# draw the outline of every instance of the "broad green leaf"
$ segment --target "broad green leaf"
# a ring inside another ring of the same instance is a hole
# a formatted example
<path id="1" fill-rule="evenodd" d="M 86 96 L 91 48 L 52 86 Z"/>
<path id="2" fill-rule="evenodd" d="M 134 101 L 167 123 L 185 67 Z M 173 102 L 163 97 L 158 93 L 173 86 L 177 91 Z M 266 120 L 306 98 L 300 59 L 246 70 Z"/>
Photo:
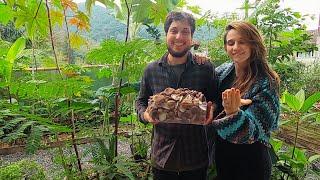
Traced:
<path id="1" fill-rule="evenodd" d="M 302 112 L 307 112 L 314 104 L 320 100 L 320 92 L 317 92 L 313 94 L 306 99 L 301 109 Z"/>
<path id="2" fill-rule="evenodd" d="M 45 36 L 47 35 L 48 23 L 46 10 L 45 5 L 45 3 L 39 1 L 33 0 L 29 0 L 31 1 L 26 1 L 26 5 L 18 5 L 18 7 L 17 11 L 15 15 L 16 20 L 15 21 L 15 25 L 18 29 L 19 28 L 23 26 L 26 28 L 27 36 L 32 38 L 35 36 L 35 32 L 39 32 L 41 36 Z"/>
<path id="3" fill-rule="evenodd" d="M 295 96 L 289 93 L 286 93 L 285 96 L 285 102 L 289 107 L 290 108 L 294 111 L 297 111 L 295 112 L 299 111 L 303 104 L 300 103 L 299 99 Z"/>
<path id="4" fill-rule="evenodd" d="M 61 0 L 52 0 L 51 2 L 54 6 L 55 7 L 59 9 L 59 10 L 63 10 L 63 7 L 61 3 Z"/>
<path id="5" fill-rule="evenodd" d="M 288 92 L 286 89 L 282 94 L 280 100 L 280 102 L 284 104 L 285 102 L 285 94 L 289 93 Z"/>
<path id="6" fill-rule="evenodd" d="M 22 51 L 25 47 L 26 40 L 22 37 L 19 37 L 10 48 L 6 57 L 6 62 L 7 62 L 4 67 L 6 68 L 2 69 L 2 73 L 4 74 L 6 82 L 10 82 L 11 80 L 12 69 L 13 67 L 14 61 L 16 58 Z"/>
<path id="7" fill-rule="evenodd" d="M 153 19 L 154 23 L 156 26 L 164 22 L 166 17 L 168 13 L 168 12 L 172 11 L 175 7 L 175 6 L 172 1 L 168 0 L 157 0 L 156 3 L 153 4 L 150 13 L 150 18 Z"/>
<path id="8" fill-rule="evenodd" d="M 275 151 L 276 152 L 277 152 L 282 148 L 283 144 L 283 142 L 282 141 L 278 139 L 272 138 L 270 141 L 270 142 L 272 145 Z"/>
<path id="9" fill-rule="evenodd" d="M 7 57 L 6 57 L 8 61 L 12 64 L 14 63 L 14 61 L 16 58 L 22 51 L 25 47 L 26 41 L 27 40 L 22 37 L 18 38 L 10 48 L 8 52 Z"/>
<path id="10" fill-rule="evenodd" d="M 305 100 L 305 94 L 304 90 L 301 89 L 295 96 L 299 101 L 299 103 L 303 105 L 303 104 Z"/>
<path id="11" fill-rule="evenodd" d="M 5 25 L 10 21 L 13 19 L 13 12 L 11 8 L 7 5 L 5 5 L 1 3 L 0 4 L 0 23 L 4 24 Z"/>
<path id="12" fill-rule="evenodd" d="M 307 162 L 307 158 L 305 154 L 305 150 L 301 150 L 296 148 L 295 151 L 296 160 L 300 162 L 303 162 L 305 164 Z"/>
<path id="13" fill-rule="evenodd" d="M 133 22 L 136 22 L 141 23 L 145 22 L 145 20 L 149 18 L 149 14 L 151 6 L 152 6 L 152 2 L 149 0 L 142 0 L 138 2 L 133 8 Z"/>

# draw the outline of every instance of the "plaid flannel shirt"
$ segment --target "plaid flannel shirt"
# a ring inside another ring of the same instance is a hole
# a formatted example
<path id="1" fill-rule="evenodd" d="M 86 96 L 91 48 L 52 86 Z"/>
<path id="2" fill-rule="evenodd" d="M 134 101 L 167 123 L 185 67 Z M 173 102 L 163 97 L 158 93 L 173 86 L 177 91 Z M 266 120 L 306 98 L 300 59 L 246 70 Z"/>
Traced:
<path id="1" fill-rule="evenodd" d="M 205 130 L 205 126 L 184 124 L 174 124 L 160 123 L 154 126 L 154 133 L 151 154 L 151 160 L 154 167 L 165 170 L 174 171 L 184 171 L 191 170 L 208 166 L 208 144 Z M 209 62 L 207 62 L 203 65 L 199 65 L 193 61 L 192 54 L 188 53 L 188 58 L 185 69 L 180 78 L 175 77 L 174 73 L 167 62 L 167 53 L 160 59 L 149 64 L 145 70 L 142 78 L 139 95 L 136 102 L 136 108 L 141 122 L 148 123 L 143 119 L 143 115 L 148 105 L 148 100 L 150 96 L 163 91 L 166 87 L 179 88 L 188 88 L 202 92 L 205 96 L 207 101 L 212 101 L 217 99 L 217 81 L 213 65 Z"/>

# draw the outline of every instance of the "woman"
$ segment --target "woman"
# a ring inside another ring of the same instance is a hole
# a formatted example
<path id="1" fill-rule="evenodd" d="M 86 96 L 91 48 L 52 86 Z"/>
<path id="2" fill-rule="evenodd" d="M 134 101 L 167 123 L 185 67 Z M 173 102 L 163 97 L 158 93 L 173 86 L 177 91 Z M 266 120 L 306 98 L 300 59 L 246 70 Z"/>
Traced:
<path id="1" fill-rule="evenodd" d="M 222 94 L 222 103 L 221 110 L 224 110 L 213 120 L 213 125 L 217 131 L 216 151 L 215 153 L 218 179 L 225 180 L 265 180 L 270 179 L 271 171 L 271 161 L 268 149 L 270 147 L 269 140 L 271 131 L 277 128 L 279 116 L 279 79 L 277 74 L 268 66 L 266 56 L 266 49 L 263 44 L 263 40 L 256 27 L 247 22 L 238 21 L 230 24 L 226 27 L 226 32 L 224 38 L 224 47 L 228 55 L 234 62 L 221 65 L 216 70 L 219 80 L 219 89 Z M 252 103 L 249 105 L 241 106 L 241 99 L 251 99 Z"/>

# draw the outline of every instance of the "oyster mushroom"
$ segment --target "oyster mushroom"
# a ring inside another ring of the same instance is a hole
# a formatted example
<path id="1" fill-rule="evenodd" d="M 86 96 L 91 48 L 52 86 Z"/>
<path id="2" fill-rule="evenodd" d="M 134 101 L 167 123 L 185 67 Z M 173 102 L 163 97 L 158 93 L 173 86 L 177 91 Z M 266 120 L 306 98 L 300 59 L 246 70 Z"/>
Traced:
<path id="1" fill-rule="evenodd" d="M 165 121 L 167 116 L 168 115 L 164 112 L 161 112 L 159 115 L 159 121 Z"/>
<path id="2" fill-rule="evenodd" d="M 162 122 L 170 123 L 197 124 L 202 124 L 206 116 L 206 112 L 207 104 L 205 97 L 202 93 L 194 90 L 190 90 L 186 88 L 172 89 L 174 88 L 167 88 L 162 92 L 150 97 L 148 104 L 147 112 L 152 116 L 151 117 L 158 120 Z"/>
<path id="3" fill-rule="evenodd" d="M 163 95 L 164 94 L 168 96 L 170 96 L 172 94 L 174 94 L 172 93 L 176 90 L 172 88 L 167 88 L 163 91 Z"/>

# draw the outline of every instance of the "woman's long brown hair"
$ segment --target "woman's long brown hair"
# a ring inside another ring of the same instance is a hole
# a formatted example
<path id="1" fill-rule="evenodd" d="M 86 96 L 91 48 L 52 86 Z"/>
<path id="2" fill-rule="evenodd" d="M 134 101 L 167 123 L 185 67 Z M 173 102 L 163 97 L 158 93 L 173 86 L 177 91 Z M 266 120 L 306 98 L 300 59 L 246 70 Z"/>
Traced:
<path id="1" fill-rule="evenodd" d="M 276 81 L 277 89 L 278 90 L 280 82 L 279 75 L 278 77 L 277 73 L 270 68 L 267 62 L 267 53 L 266 48 L 263 43 L 263 39 L 259 32 L 255 26 L 248 22 L 242 21 L 236 21 L 229 24 L 226 28 L 226 32 L 224 36 L 224 44 L 226 48 L 227 42 L 226 38 L 229 31 L 233 29 L 237 31 L 243 38 L 246 42 L 250 44 L 251 51 L 251 55 L 248 61 L 249 65 L 247 66 L 246 73 L 241 77 L 237 77 L 234 83 L 234 87 L 239 89 L 242 95 L 249 90 L 253 83 L 258 79 L 263 76 L 268 76 L 271 87 L 271 82 Z"/>

